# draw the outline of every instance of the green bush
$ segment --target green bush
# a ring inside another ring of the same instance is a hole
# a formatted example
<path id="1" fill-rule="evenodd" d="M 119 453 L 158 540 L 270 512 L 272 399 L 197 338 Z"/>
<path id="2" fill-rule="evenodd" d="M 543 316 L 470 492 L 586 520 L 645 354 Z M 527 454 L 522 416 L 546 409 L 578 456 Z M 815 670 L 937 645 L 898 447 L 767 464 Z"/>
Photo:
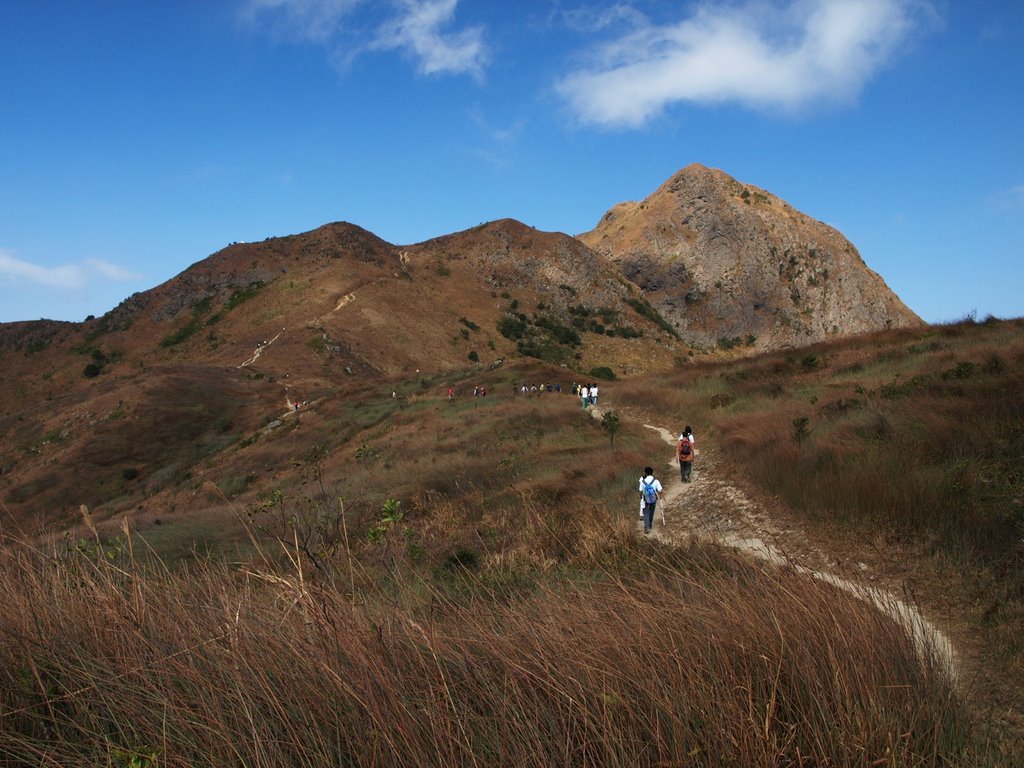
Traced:
<path id="1" fill-rule="evenodd" d="M 559 344 L 575 347 L 580 345 L 582 341 L 578 333 L 572 328 L 562 324 L 550 316 L 546 316 L 535 319 L 534 323 L 536 327 L 543 329 L 549 332 L 552 338 Z"/>
<path id="2" fill-rule="evenodd" d="M 672 336 L 677 339 L 679 338 L 678 333 L 674 327 L 664 319 L 658 311 L 645 300 L 641 298 L 630 298 L 625 300 L 635 311 L 643 317 L 653 322 Z"/>
<path id="3" fill-rule="evenodd" d="M 194 318 L 188 323 L 162 339 L 159 343 L 161 347 L 168 348 L 181 343 L 193 335 L 201 328 Z"/>
<path id="4" fill-rule="evenodd" d="M 517 340 L 522 339 L 526 332 L 527 328 L 527 324 L 525 316 L 510 313 L 502 316 L 497 323 L 497 329 L 502 336 L 511 340 Z"/>
<path id="5" fill-rule="evenodd" d="M 254 297 L 265 284 L 263 281 L 253 281 L 244 289 L 235 291 L 230 298 L 226 306 L 227 310 L 233 309 L 242 303 Z M 201 315 L 206 312 L 200 312 Z M 197 305 L 197 310 L 200 308 Z"/>
<path id="6" fill-rule="evenodd" d="M 622 338 L 638 338 L 643 336 L 642 332 L 631 327 L 625 326 L 616 326 L 612 329 L 606 331 L 607 335 L 612 336 L 616 336 Z"/>

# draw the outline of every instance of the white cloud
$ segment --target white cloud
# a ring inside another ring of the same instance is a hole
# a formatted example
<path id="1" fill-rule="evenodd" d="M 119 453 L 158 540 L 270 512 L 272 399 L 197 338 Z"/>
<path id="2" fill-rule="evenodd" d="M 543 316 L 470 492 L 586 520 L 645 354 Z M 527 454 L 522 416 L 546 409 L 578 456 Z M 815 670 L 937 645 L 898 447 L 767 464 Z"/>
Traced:
<path id="1" fill-rule="evenodd" d="M 326 42 L 337 32 L 343 19 L 354 11 L 363 0 L 247 0 L 242 10 L 242 17 L 248 24 L 261 27 L 292 38 L 317 42 Z"/>
<path id="2" fill-rule="evenodd" d="M 555 9 L 552 13 L 552 20 L 558 19 L 562 24 L 571 30 L 583 33 L 599 31 L 617 25 L 633 25 L 645 23 L 646 18 L 641 12 L 628 3 L 624 2 L 619 2 L 607 7 L 594 7 L 584 6 L 572 9 Z"/>
<path id="3" fill-rule="evenodd" d="M 418 59 L 420 71 L 425 74 L 447 73 L 472 75 L 477 78 L 481 77 L 486 59 L 482 29 L 476 26 L 445 34 L 441 29 L 452 21 L 458 0 L 400 0 L 400 13 L 382 25 L 375 47 L 400 49 L 410 52 Z"/>
<path id="4" fill-rule="evenodd" d="M 328 49 L 331 62 L 343 69 L 362 53 L 372 50 L 397 50 L 415 59 L 418 70 L 424 74 L 468 74 L 479 79 L 488 60 L 482 27 L 451 29 L 458 0 L 320 0 L 246 0 L 242 13 L 243 19 L 253 26 L 296 39 L 322 44 Z M 371 22 L 356 12 L 365 9 L 367 16 L 379 15 L 381 8 L 387 9 L 382 20 Z M 366 26 L 376 31 L 366 33 Z"/>
<path id="5" fill-rule="evenodd" d="M 141 274 L 107 262 L 98 259 L 90 258 L 84 261 L 84 266 L 93 273 L 114 282 L 131 282 L 143 279 Z"/>
<path id="6" fill-rule="evenodd" d="M 785 3 L 747 0 L 739 4 L 700 4 L 694 14 L 676 23 L 658 26 L 643 18 L 623 35 L 592 50 L 586 64 L 558 81 L 555 88 L 584 122 L 612 126 L 640 126 L 672 104 L 682 102 L 705 105 L 735 102 L 748 108 L 795 110 L 817 103 L 840 103 L 854 101 L 867 81 L 883 67 L 917 34 L 934 28 L 938 16 L 927 0 L 789 0 Z"/>
<path id="7" fill-rule="evenodd" d="M 85 272 L 80 265 L 69 265 L 57 267 L 43 267 L 18 259 L 11 255 L 9 251 L 0 250 L 0 279 L 7 278 L 15 281 L 32 283 L 45 286 L 69 289 L 77 289 L 83 287 L 85 280 Z"/>
<path id="8" fill-rule="evenodd" d="M 0 248 L 0 281 L 32 284 L 50 288 L 69 290 L 82 290 L 98 278 L 116 282 L 129 282 L 141 279 L 141 275 L 112 264 L 95 259 L 87 259 L 80 263 L 51 267 L 40 266 L 14 257 L 10 251 Z"/>

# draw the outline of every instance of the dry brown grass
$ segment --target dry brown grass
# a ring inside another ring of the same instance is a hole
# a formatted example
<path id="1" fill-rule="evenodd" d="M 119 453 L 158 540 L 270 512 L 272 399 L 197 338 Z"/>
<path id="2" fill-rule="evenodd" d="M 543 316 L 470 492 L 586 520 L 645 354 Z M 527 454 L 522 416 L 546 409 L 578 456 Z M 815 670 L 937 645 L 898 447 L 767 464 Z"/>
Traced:
<path id="1" fill-rule="evenodd" d="M 989 698 L 1018 713 L 1024 705 L 1024 649 L 1020 631 L 1024 616 L 1024 418 L 1024 320 L 901 330 L 742 361 L 688 366 L 667 379 L 633 383 L 620 391 L 629 406 L 656 405 L 651 413 L 694 425 L 699 444 L 716 447 L 723 468 L 811 520 L 826 537 L 839 530 L 853 539 L 894 542 L 899 558 L 912 557 L 948 587 L 980 645 L 987 686 L 1000 692 Z"/>
<path id="2" fill-rule="evenodd" d="M 281 486 L 272 471 L 234 504 L 255 538 L 235 564 L 197 559 L 170 569 L 143 553 L 139 537 L 37 548 L 9 539 L 0 556 L 0 764 L 154 766 L 422 765 L 971 766 L 1002 765 L 977 740 L 956 696 L 932 660 L 919 658 L 905 632 L 870 606 L 817 581 L 751 564 L 713 549 L 668 550 L 633 536 L 636 473 L 666 448 L 655 434 L 627 420 L 612 449 L 606 436 L 569 396 L 511 397 L 511 381 L 528 376 L 541 381 L 554 372 L 500 370 L 479 378 L 493 394 L 447 403 L 440 380 L 397 383 L 399 397 L 373 390 L 325 400 L 303 422 L 301 443 L 284 434 L 239 450 L 240 462 L 299 467 L 305 485 Z M 1024 356 L 1019 330 L 1011 325 L 974 330 L 993 335 L 983 345 L 970 329 L 875 336 L 844 347 L 815 348 L 816 365 L 783 356 L 684 369 L 671 379 L 618 383 L 605 389 L 606 402 L 692 425 L 765 488 L 780 478 L 763 458 L 765 435 L 780 435 L 778 454 L 793 468 L 776 489 L 797 510 L 842 510 L 849 526 L 891 521 L 895 529 L 949 536 L 957 515 L 969 508 L 976 531 L 965 553 L 1007 570 L 1015 561 L 1013 548 L 998 549 L 992 531 L 1013 518 L 1015 446 L 1019 449 L 1019 378 Z M 947 515 L 914 517 L 899 510 L 932 504 L 955 466 L 961 505 Z M 1004 585 L 992 622 L 1007 628 L 1021 602 L 1011 579 L 993 578 Z M 931 440 L 949 431 L 950 418 L 971 425 L 965 444 L 936 457 Z M 793 419 L 809 414 L 807 434 L 796 441 Z M 1009 630 L 1001 635 L 1007 659 L 1016 659 Z"/>
<path id="3" fill-rule="evenodd" d="M 126 552 L 111 560 L 83 550 L 44 553 L 11 541 L 0 555 L 2 730 L 0 758 L 4 765 L 269 766 L 577 765 L 808 766 L 973 764 L 965 722 L 951 690 L 932 664 L 922 663 L 904 632 L 865 604 L 838 594 L 819 582 L 754 566 L 716 551 L 669 552 L 625 536 L 631 567 L 559 572 L 511 588 L 496 568 L 451 567 L 438 579 L 424 580 L 408 572 L 350 594 L 307 580 L 301 570 L 231 569 L 210 561 L 176 573 L 137 566 Z M 607 542 L 586 554 L 596 520 L 579 519 L 583 534 L 569 548 L 581 565 L 607 549 Z"/>

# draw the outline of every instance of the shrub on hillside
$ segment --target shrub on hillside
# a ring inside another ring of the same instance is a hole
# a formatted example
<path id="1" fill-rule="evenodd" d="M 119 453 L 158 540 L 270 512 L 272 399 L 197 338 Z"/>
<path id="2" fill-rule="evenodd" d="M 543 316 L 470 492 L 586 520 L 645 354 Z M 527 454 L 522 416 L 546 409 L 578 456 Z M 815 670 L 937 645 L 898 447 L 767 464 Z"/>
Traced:
<path id="1" fill-rule="evenodd" d="M 525 316 L 519 314 L 509 313 L 505 313 L 497 322 L 497 329 L 501 335 L 513 341 L 522 339 L 527 329 L 527 324 Z"/>

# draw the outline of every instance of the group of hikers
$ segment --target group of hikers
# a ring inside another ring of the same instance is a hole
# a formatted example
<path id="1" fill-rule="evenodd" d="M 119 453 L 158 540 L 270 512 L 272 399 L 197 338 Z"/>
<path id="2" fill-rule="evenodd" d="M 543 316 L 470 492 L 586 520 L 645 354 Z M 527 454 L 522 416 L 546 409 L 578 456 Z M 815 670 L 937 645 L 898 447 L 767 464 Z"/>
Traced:
<path id="1" fill-rule="evenodd" d="M 513 395 L 521 394 L 526 395 L 539 395 L 545 392 L 552 393 L 562 393 L 562 387 L 561 383 L 525 384 L 512 384 L 512 391 Z M 597 404 L 599 387 L 594 383 L 581 384 L 574 382 L 570 391 L 576 396 L 580 397 L 584 407 Z M 487 390 L 485 386 L 475 386 L 473 392 L 474 396 L 486 396 Z M 447 389 L 447 399 L 452 399 L 456 396 L 454 387 L 449 385 Z"/>
<path id="2" fill-rule="evenodd" d="M 640 504 L 640 517 L 643 521 L 644 534 L 649 534 L 653 527 L 657 503 L 662 497 L 664 489 L 659 480 L 655 477 L 653 468 L 649 466 L 644 468 L 639 482 Z M 676 457 L 679 463 L 682 482 L 691 482 L 694 453 L 694 437 L 691 427 L 687 424 L 676 443 Z M 663 509 L 662 514 L 663 525 L 665 521 L 665 514 Z"/>
<path id="3" fill-rule="evenodd" d="M 539 385 L 529 385 L 525 383 L 521 385 L 512 384 L 513 394 L 530 394 L 539 395 L 545 392 L 550 392 L 561 393 L 562 388 L 560 383 L 551 384 L 547 383 Z"/>
<path id="4" fill-rule="evenodd" d="M 579 396 L 581 400 L 583 408 L 590 406 L 596 405 L 598 400 L 598 386 L 592 383 L 584 384 L 578 384 L 574 382 L 572 390 L 573 394 Z"/>
<path id="5" fill-rule="evenodd" d="M 487 389 L 486 386 L 475 386 L 473 392 L 473 397 L 486 397 L 487 393 Z M 447 388 L 447 399 L 452 400 L 455 396 L 455 392 L 454 387 L 449 385 Z"/>

